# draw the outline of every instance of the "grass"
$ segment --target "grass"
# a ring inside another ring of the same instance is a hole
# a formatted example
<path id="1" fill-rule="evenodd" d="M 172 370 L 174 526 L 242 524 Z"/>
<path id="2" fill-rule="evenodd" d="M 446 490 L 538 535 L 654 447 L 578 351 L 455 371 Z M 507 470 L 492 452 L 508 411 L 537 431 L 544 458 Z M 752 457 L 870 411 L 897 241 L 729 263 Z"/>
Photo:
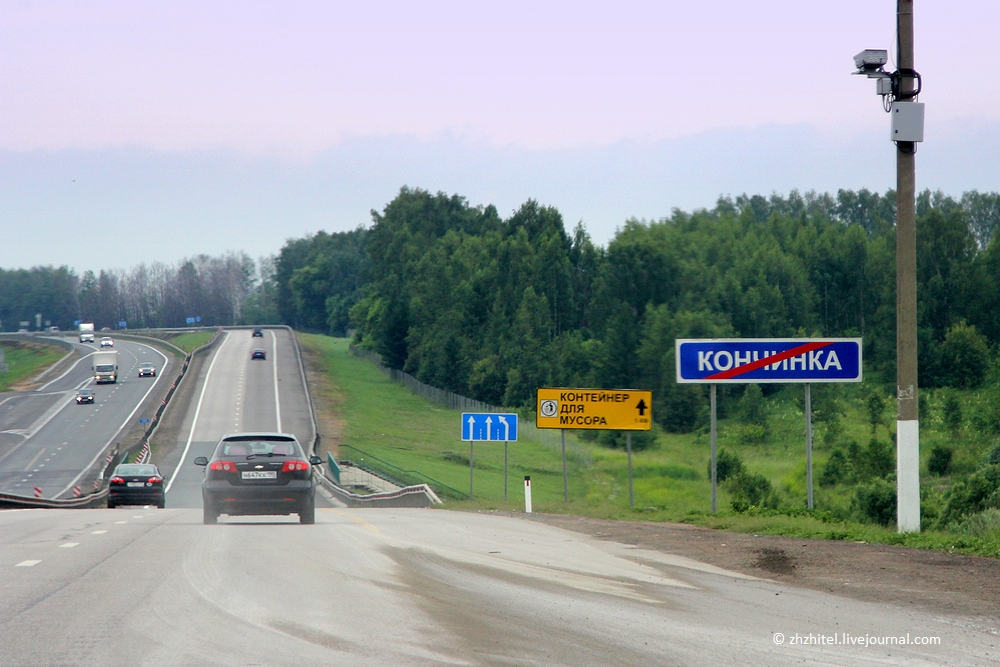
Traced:
<path id="1" fill-rule="evenodd" d="M 732 419 L 720 419 L 718 445 L 738 454 L 749 471 L 765 475 L 782 496 L 783 511 L 732 512 L 726 486 L 718 488 L 718 514 L 711 513 L 711 487 L 707 472 L 710 444 L 708 433 L 672 434 L 655 430 L 655 444 L 646 450 L 633 453 L 635 508 L 629 506 L 626 453 L 572 436 L 577 446 L 585 449 L 589 456 L 570 458 L 569 503 L 563 502 L 561 457 L 557 447 L 527 438 L 510 444 L 509 501 L 503 501 L 503 445 L 480 443 L 475 444 L 475 501 L 445 496 L 451 508 L 517 510 L 523 508 L 523 475 L 531 475 L 535 511 L 629 520 L 676 521 L 740 532 L 888 544 L 1000 557 L 1000 533 L 980 538 L 948 532 L 930 531 L 899 536 L 894 529 L 836 518 L 844 515 L 853 493 L 853 486 L 819 487 L 818 478 L 833 447 L 823 424 L 817 424 L 814 440 L 814 493 L 817 510 L 806 511 L 804 417 L 799 402 L 800 386 L 788 386 L 768 398 L 769 435 L 764 445 L 741 442 L 739 425 Z M 469 489 L 468 444 L 460 440 L 460 413 L 437 405 L 392 382 L 370 362 L 353 357 L 348 351 L 348 340 L 299 333 L 300 342 L 313 353 L 330 381 L 336 418 L 343 423 L 342 442 L 402 469 L 417 471 L 465 494 Z M 837 443 L 853 440 L 864 446 L 872 436 L 861 396 L 866 387 L 840 388 L 845 414 Z M 955 441 L 955 433 L 938 433 L 929 419 L 924 442 Z M 891 441 L 889 403 L 884 422 L 876 431 L 877 438 Z M 947 480 L 923 474 L 925 486 L 940 488 Z M 345 448 L 338 459 L 360 457 L 356 452 Z M 924 467 L 931 446 L 921 446 Z M 938 397 L 929 396 L 932 407 Z"/>
<path id="2" fill-rule="evenodd" d="M 0 372 L 0 392 L 6 391 L 12 386 L 24 381 L 32 379 L 48 366 L 56 362 L 64 356 L 67 351 L 55 346 L 23 341 L 2 341 L 0 345 L 3 350 L 8 368 L 8 372 Z"/>
<path id="3" fill-rule="evenodd" d="M 179 347 L 189 353 L 206 344 L 213 338 L 216 332 L 206 331 L 199 331 L 185 333 L 173 336 L 165 337 L 165 340 Z"/>

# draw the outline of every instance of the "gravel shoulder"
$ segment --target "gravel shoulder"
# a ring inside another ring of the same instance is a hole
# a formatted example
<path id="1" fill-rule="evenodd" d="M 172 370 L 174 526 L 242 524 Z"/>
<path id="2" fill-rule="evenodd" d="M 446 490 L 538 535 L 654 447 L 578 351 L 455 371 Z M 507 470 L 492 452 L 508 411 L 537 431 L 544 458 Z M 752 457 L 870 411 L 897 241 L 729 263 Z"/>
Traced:
<path id="1" fill-rule="evenodd" d="M 617 521 L 569 515 L 510 513 L 516 517 L 539 522 L 598 538 L 682 556 L 737 572 L 864 601 L 885 602 L 953 615 L 985 617 L 995 622 L 1000 618 L 1000 560 L 895 546 L 746 534 L 672 523 Z"/>

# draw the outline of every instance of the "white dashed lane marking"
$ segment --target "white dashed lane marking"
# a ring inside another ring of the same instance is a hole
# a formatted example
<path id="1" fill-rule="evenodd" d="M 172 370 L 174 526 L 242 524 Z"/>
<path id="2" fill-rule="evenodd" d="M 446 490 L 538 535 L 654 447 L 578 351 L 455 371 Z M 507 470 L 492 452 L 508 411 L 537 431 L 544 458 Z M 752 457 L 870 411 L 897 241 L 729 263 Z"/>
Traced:
<path id="1" fill-rule="evenodd" d="M 77 546 L 80 544 L 77 542 L 67 542 L 60 545 L 60 548 L 72 548 Z"/>
<path id="2" fill-rule="evenodd" d="M 107 530 L 96 530 L 91 532 L 91 534 L 98 535 L 107 533 Z"/>
<path id="3" fill-rule="evenodd" d="M 25 560 L 16 564 L 15 567 L 32 567 L 43 561 L 39 560 Z"/>

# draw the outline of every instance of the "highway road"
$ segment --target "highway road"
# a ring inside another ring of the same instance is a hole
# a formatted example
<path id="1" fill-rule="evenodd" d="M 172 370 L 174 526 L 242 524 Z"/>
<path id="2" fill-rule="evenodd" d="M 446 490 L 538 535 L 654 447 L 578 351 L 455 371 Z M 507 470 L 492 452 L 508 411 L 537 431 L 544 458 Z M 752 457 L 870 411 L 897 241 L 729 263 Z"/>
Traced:
<path id="1" fill-rule="evenodd" d="M 0 664 L 21 666 L 80 665 L 567 665 L 996 665 L 997 619 L 969 618 L 889 604 L 869 603 L 729 572 L 670 554 L 600 540 L 522 518 L 494 514 L 422 509 L 351 509 L 329 506 L 317 510 L 316 525 L 299 525 L 294 517 L 221 517 L 219 525 L 202 525 L 199 487 L 201 471 L 190 460 L 207 452 L 223 432 L 282 428 L 307 441 L 313 431 L 289 334 L 267 329 L 264 341 L 231 330 L 200 374 L 173 457 L 178 467 L 167 497 L 167 509 L 22 510 L 0 511 Z M 887 637 L 910 637 L 908 646 L 843 644 Z M 249 361 L 251 347 L 268 349 L 267 361 Z"/>
<path id="2" fill-rule="evenodd" d="M 93 385 L 90 354 L 99 349 L 96 345 L 76 344 L 80 357 L 72 366 L 34 391 L 0 396 L 0 491 L 31 496 L 35 487 L 41 488 L 44 498 L 67 496 L 75 484 L 90 484 L 92 479 L 82 480 L 82 475 L 99 457 L 103 457 L 121 430 L 137 418 L 140 405 L 174 370 L 174 361 L 152 346 L 118 339 L 115 345 L 119 358 L 119 381 L 115 384 Z M 79 405 L 75 402 L 76 391 L 88 385 L 95 390 L 95 403 Z M 138 377 L 138 365 L 144 361 L 154 362 L 158 370 L 157 377 Z"/>

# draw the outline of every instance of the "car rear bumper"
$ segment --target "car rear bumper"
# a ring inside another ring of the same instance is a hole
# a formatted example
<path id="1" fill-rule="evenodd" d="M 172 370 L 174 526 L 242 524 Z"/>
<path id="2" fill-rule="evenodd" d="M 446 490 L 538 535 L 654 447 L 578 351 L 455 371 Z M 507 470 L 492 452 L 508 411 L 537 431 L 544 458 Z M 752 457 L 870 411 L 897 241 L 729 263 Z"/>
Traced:
<path id="1" fill-rule="evenodd" d="M 236 515 L 296 514 L 304 504 L 313 502 L 315 493 L 315 481 L 310 480 L 292 480 L 283 485 L 252 485 L 240 486 L 232 485 L 224 480 L 205 481 L 202 488 L 204 506 L 214 508 L 221 514 Z"/>
<path id="2" fill-rule="evenodd" d="M 131 504 L 157 504 L 164 498 L 164 494 L 162 490 L 153 491 L 144 489 L 125 489 L 121 490 L 109 490 L 109 499 L 116 504 L 126 505 Z"/>

